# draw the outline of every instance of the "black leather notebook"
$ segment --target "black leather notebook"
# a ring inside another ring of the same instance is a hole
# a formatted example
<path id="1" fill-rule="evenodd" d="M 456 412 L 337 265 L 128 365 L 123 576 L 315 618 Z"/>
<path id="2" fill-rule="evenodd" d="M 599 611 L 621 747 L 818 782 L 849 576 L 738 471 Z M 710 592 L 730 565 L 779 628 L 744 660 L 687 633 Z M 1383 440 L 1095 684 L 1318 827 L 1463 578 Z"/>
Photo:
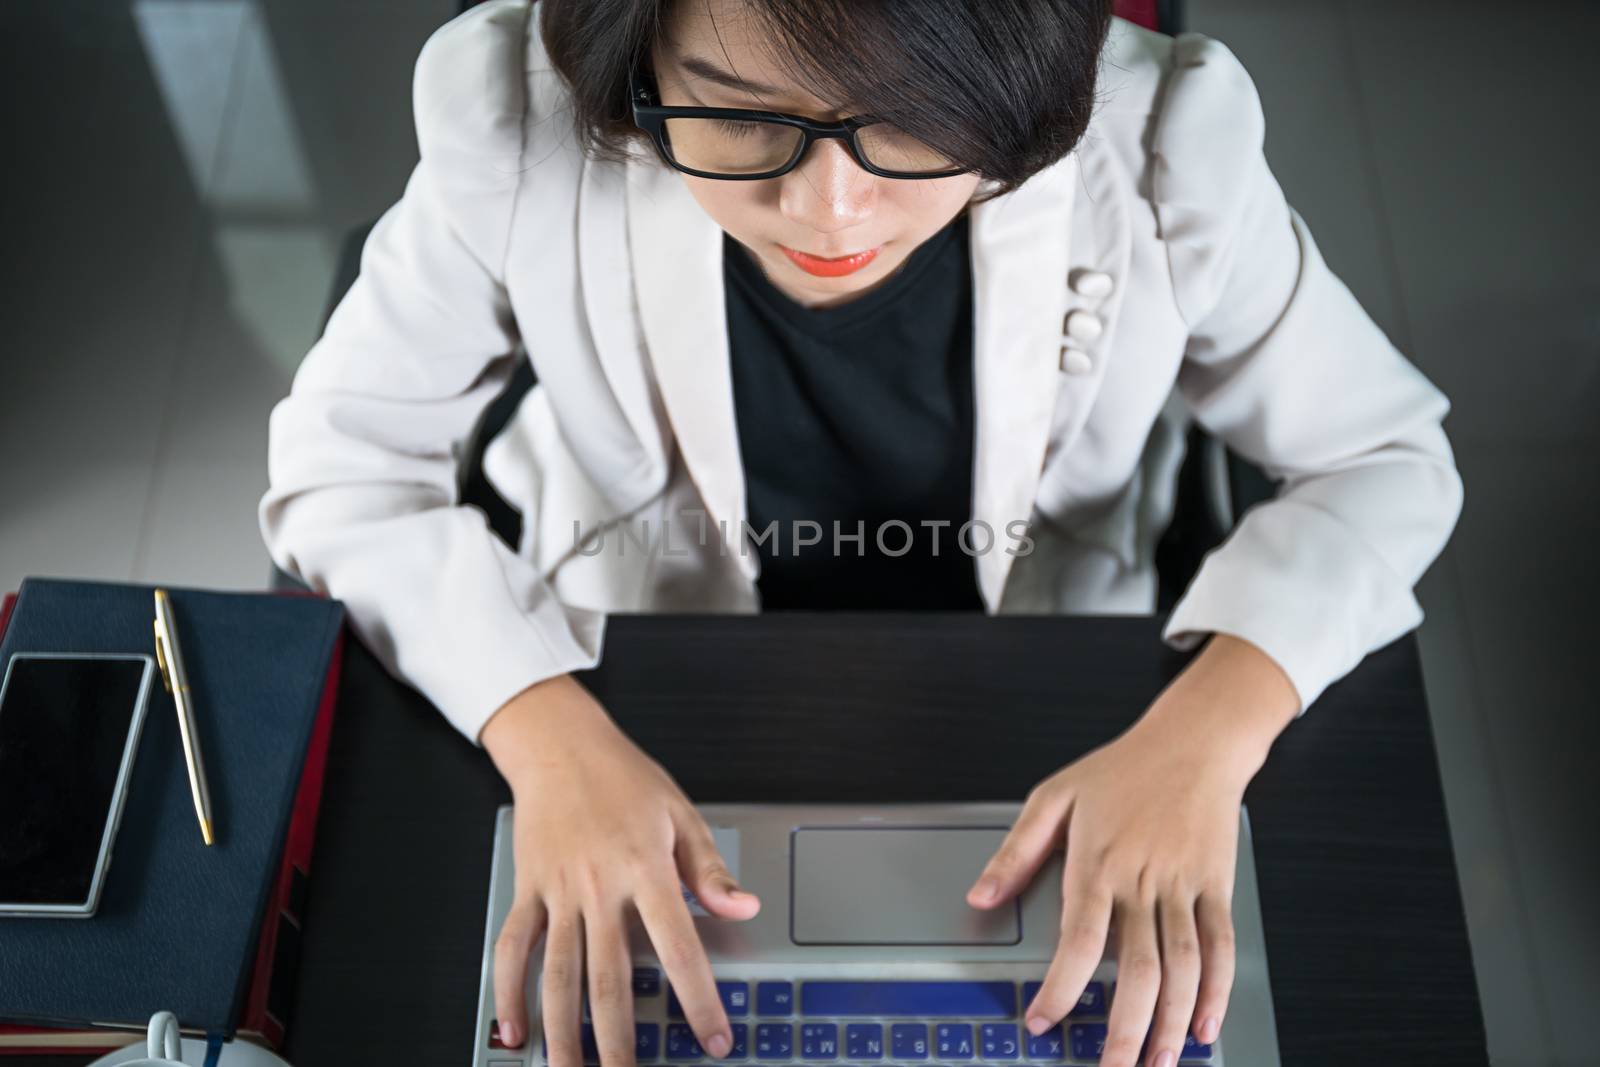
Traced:
<path id="1" fill-rule="evenodd" d="M 332 599 L 166 587 L 172 599 L 179 645 L 185 658 L 216 824 L 216 844 L 204 846 L 191 797 L 172 697 L 156 679 L 134 764 L 126 804 L 98 911 L 91 919 L 0 918 L 0 1019 L 13 1023 L 143 1025 L 157 1010 L 172 1010 L 184 1025 L 231 1037 L 239 1023 L 264 910 L 284 844 L 302 766 L 344 616 L 343 603 Z M 137 652 L 153 654 L 154 586 L 48 578 L 24 579 L 0 651 L 0 668 L 14 652 Z"/>

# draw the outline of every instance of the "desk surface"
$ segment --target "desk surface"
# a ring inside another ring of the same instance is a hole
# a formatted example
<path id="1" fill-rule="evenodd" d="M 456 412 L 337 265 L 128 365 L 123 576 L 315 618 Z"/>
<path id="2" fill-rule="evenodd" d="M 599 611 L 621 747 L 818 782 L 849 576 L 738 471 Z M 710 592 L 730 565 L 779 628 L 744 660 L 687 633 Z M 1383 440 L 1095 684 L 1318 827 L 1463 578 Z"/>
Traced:
<path id="1" fill-rule="evenodd" d="M 776 613 L 763 616 L 616 616 L 608 624 L 604 663 L 584 678 L 640 747 L 659 759 L 695 801 L 842 801 L 1019 800 L 1036 781 L 1123 730 L 1183 663 L 1161 644 L 1155 618 Z M 1374 654 L 1287 731 L 1248 793 L 1282 1062 L 1292 1065 L 1488 1064 L 1481 1015 L 1414 641 L 1407 637 Z M 328 773 L 287 1055 L 296 1067 L 372 1063 L 445 1065 L 470 1062 L 494 809 L 509 796 L 485 754 L 464 742 L 416 692 L 392 680 L 357 642 L 351 642 Z"/>

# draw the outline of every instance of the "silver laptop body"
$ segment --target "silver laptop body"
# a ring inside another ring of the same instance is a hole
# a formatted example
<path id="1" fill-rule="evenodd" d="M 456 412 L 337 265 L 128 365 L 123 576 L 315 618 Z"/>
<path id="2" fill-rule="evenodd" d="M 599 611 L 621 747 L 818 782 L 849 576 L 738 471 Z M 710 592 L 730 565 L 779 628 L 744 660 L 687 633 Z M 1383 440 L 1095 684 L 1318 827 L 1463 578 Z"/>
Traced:
<path id="1" fill-rule="evenodd" d="M 1020 897 L 991 912 L 972 909 L 964 896 L 1021 811 L 1018 803 L 858 805 L 699 804 L 737 881 L 762 899 L 760 914 L 735 923 L 710 916 L 684 891 L 718 983 L 730 983 L 722 998 L 741 1041 L 725 1062 L 753 1067 L 1048 1067 L 1096 1062 L 1115 974 L 1115 961 L 1103 959 L 1078 1009 L 1042 1040 L 1029 1037 L 1020 1015 L 1033 994 L 1021 984 L 1042 980 L 1057 945 L 1061 900 L 1061 852 L 1054 853 Z M 1242 811 L 1233 910 L 1237 956 L 1236 977 L 1221 1038 L 1208 1052 L 1186 1052 L 1181 1064 L 1279 1067 L 1248 817 Z M 529 1037 L 518 1050 L 497 1047 L 492 983 L 493 945 L 513 896 L 512 811 L 508 805 L 498 810 L 472 1063 L 477 1067 L 523 1067 L 545 1063 L 537 991 L 543 956 L 537 948 L 528 968 Z M 639 1067 L 708 1067 L 718 1061 L 685 1037 L 682 1016 L 669 1014 L 667 983 L 636 914 L 629 929 L 636 971 L 635 1021 L 641 1027 Z M 926 1045 L 909 1040 L 926 1024 Z M 658 990 L 649 992 L 651 970 L 659 976 Z M 784 982 L 791 983 L 792 997 L 781 998 Z M 1015 1004 L 1008 1017 L 995 1004 Z M 1012 1001 L 1001 982 L 1016 987 Z M 792 1040 L 779 1043 L 786 1025 Z"/>

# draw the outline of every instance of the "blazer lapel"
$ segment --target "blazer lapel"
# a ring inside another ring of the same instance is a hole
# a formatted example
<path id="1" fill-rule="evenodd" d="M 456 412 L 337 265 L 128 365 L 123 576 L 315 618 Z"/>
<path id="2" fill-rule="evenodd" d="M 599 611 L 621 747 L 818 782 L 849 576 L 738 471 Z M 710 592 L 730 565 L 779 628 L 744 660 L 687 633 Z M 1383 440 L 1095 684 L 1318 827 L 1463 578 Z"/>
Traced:
<path id="1" fill-rule="evenodd" d="M 627 163 L 627 227 L 640 320 L 664 406 L 681 455 L 708 511 L 708 537 L 726 529 L 727 550 L 747 577 L 755 577 L 755 553 L 740 551 L 746 510 L 744 476 L 735 421 L 722 276 L 722 231 L 698 205 L 676 172 L 636 156 Z M 688 530 L 672 535 L 681 543 Z"/>
<path id="2" fill-rule="evenodd" d="M 989 527 L 976 529 L 967 542 L 975 552 L 980 593 L 990 614 L 997 610 L 1013 557 L 1006 549 L 1016 544 L 1006 529 L 1011 522 L 1030 519 L 1060 389 L 1062 333 L 1068 302 L 1069 244 L 1078 170 L 1076 151 L 1005 196 L 972 206 L 970 224 L 974 306 L 974 365 L 975 423 L 973 517 Z"/>
<path id="3" fill-rule="evenodd" d="M 618 167 L 597 165 L 585 159 L 579 193 L 577 221 L 580 288 L 590 337 L 622 414 L 638 443 L 628 474 L 617 478 L 618 484 L 601 488 L 612 493 L 623 510 L 631 510 L 661 488 L 666 479 L 671 441 L 656 409 L 648 377 L 638 366 L 641 348 L 626 220 L 626 175 Z"/>
<path id="4" fill-rule="evenodd" d="M 1063 375 L 1062 397 L 1070 404 L 1057 414 L 1047 456 L 1072 446 L 1083 430 L 1107 372 L 1108 356 L 1114 349 L 1124 299 L 1132 284 L 1129 276 L 1132 238 L 1128 191 L 1133 183 L 1107 144 L 1092 136 L 1086 137 L 1077 153 L 1079 164 L 1078 184 L 1086 205 L 1071 217 L 1071 273 L 1092 271 L 1105 274 L 1113 280 L 1111 294 L 1099 298 L 1065 290 L 1068 311 L 1081 309 L 1091 314 L 1101 325 L 1101 335 L 1092 341 L 1077 343 L 1092 357 L 1087 371 Z"/>

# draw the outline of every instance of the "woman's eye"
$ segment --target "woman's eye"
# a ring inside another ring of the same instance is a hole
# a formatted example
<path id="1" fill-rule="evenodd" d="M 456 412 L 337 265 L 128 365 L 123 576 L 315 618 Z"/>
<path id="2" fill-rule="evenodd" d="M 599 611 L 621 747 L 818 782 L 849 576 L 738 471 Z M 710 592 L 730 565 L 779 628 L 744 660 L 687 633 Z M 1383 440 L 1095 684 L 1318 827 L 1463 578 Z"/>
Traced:
<path id="1" fill-rule="evenodd" d="M 719 131 L 730 137 L 739 138 L 761 135 L 769 132 L 770 128 L 769 124 L 737 120 L 716 120 Z"/>

